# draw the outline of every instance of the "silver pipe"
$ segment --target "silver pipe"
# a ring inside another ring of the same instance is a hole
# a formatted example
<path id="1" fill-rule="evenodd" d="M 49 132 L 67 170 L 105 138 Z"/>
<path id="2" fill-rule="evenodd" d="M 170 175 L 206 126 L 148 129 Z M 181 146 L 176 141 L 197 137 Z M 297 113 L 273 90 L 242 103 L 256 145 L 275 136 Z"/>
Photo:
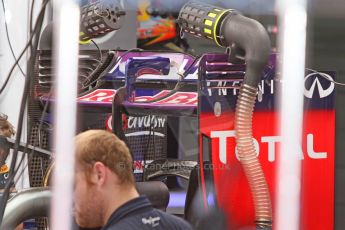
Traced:
<path id="1" fill-rule="evenodd" d="M 21 223 L 26 220 L 37 217 L 47 217 L 50 208 L 51 192 L 46 188 L 31 188 L 23 191 L 17 194 L 8 201 L 5 211 L 2 224 L 1 223 L 0 229 L 15 229 L 17 225 Z"/>

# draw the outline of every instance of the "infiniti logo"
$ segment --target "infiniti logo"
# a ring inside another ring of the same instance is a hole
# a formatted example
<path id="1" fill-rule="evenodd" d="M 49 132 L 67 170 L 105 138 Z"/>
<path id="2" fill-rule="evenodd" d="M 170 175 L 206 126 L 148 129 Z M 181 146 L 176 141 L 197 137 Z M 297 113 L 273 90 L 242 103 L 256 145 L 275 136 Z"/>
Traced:
<path id="1" fill-rule="evenodd" d="M 304 81 L 304 85 L 305 84 L 308 78 L 311 77 L 316 76 L 313 78 L 315 78 L 309 89 L 307 89 L 305 88 L 304 94 L 306 97 L 311 99 L 314 93 L 316 85 L 319 95 L 319 97 L 322 98 L 329 96 L 333 91 L 335 87 L 333 80 L 331 76 L 325 73 L 321 73 L 317 72 L 319 73 L 311 73 L 305 77 Z M 320 82 L 319 77 L 319 75 L 322 75 L 321 79 L 322 78 L 323 78 L 327 79 L 330 83 L 328 87 L 328 88 L 325 89 Z"/>

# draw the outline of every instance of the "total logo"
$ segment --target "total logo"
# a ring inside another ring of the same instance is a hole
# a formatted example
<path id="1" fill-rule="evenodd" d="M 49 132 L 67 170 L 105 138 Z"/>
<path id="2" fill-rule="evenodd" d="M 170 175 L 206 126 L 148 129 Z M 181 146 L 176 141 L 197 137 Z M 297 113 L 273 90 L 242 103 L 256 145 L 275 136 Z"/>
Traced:
<path id="1" fill-rule="evenodd" d="M 317 87 L 319 98 L 324 98 L 330 95 L 331 95 L 335 88 L 335 84 L 333 82 L 333 78 L 329 75 L 325 73 L 315 72 L 314 72 L 307 75 L 304 80 L 304 84 L 305 88 L 304 93 L 305 97 L 310 98 L 310 100 L 313 96 L 316 89 Z M 309 89 L 307 89 L 306 84 L 306 83 L 310 81 L 309 79 L 314 79 Z M 327 83 L 321 84 L 321 82 L 326 82 L 327 80 Z"/>
<path id="2" fill-rule="evenodd" d="M 227 164 L 227 154 L 228 152 L 227 147 L 227 143 L 229 140 L 229 138 L 234 139 L 230 141 L 235 141 L 235 130 L 230 130 L 226 131 L 211 131 L 210 135 L 212 139 L 219 139 L 219 159 L 223 164 Z M 257 139 L 253 138 L 253 142 L 258 156 L 260 152 L 260 145 L 266 144 L 268 145 L 268 162 L 275 162 L 276 150 L 276 144 L 281 142 L 281 136 L 262 136 L 260 140 L 260 144 Z M 326 159 L 328 154 L 327 152 L 316 152 L 314 149 L 314 134 L 307 134 L 306 140 L 307 146 L 307 150 L 306 154 L 309 158 L 314 159 Z M 304 160 L 304 155 L 302 151 L 298 153 L 297 152 L 297 156 L 300 160 Z M 237 158 L 239 161 L 238 151 L 236 146 L 235 153 Z"/>

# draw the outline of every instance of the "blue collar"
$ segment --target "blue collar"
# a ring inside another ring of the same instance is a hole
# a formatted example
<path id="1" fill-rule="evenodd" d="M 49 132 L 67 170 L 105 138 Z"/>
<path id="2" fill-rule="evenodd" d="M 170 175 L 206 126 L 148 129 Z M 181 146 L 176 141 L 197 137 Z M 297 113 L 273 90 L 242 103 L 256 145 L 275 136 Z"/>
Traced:
<path id="1" fill-rule="evenodd" d="M 114 225 L 121 220 L 129 216 L 135 215 L 153 210 L 152 204 L 150 202 L 147 198 L 146 196 L 140 196 L 138 197 L 133 199 L 127 202 L 121 206 L 113 212 L 105 226 L 104 225 L 102 229 L 106 229 L 110 226 Z"/>

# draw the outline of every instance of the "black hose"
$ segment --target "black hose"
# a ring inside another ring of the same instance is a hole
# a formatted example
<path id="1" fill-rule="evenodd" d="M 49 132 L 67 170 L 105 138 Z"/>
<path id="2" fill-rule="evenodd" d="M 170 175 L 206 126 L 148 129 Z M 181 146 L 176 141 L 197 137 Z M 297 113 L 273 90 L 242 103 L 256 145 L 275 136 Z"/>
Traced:
<path id="1" fill-rule="evenodd" d="M 237 46 L 245 51 L 246 72 L 243 83 L 245 84 L 256 88 L 261 78 L 261 73 L 268 61 L 269 56 L 270 52 L 270 40 L 268 35 L 264 27 L 258 22 L 252 19 L 246 17 L 237 13 L 231 13 L 226 16 L 220 26 L 219 31 L 224 37 L 221 41 L 221 44 L 227 47 L 232 45 L 232 43 L 236 44 Z"/>
<path id="2" fill-rule="evenodd" d="M 182 31 L 190 33 L 196 36 L 214 40 L 217 44 L 228 48 L 235 47 L 231 52 L 240 51 L 240 55 L 243 55 L 242 49 L 244 52 L 244 58 L 246 65 L 246 71 L 237 101 L 235 116 L 236 141 L 238 149 L 241 164 L 248 180 L 253 197 L 255 209 L 256 228 L 271 228 L 272 222 L 272 210 L 270 196 L 268 186 L 260 163 L 257 157 L 252 137 L 252 117 L 258 89 L 258 84 L 261 78 L 262 72 L 268 60 L 270 51 L 270 41 L 267 33 L 262 25 L 256 21 L 241 15 L 236 10 L 228 10 L 202 3 L 191 1 L 184 5 L 180 12 L 178 20 Z M 235 57 L 237 53 L 233 53 L 229 56 Z"/>

